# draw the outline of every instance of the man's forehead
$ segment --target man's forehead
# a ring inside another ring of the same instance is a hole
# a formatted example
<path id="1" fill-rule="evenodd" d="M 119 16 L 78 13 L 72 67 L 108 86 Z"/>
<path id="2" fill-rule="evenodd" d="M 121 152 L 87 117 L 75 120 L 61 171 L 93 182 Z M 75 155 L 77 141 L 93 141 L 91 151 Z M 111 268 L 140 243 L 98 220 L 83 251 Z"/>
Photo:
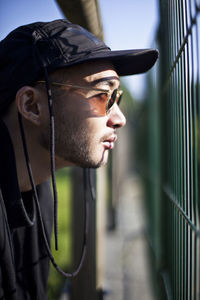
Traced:
<path id="1" fill-rule="evenodd" d="M 101 61 L 97 61 L 87 62 L 67 68 L 65 69 L 67 79 L 72 80 L 81 80 L 89 82 L 96 81 L 96 84 L 101 81 L 102 81 L 102 78 L 110 78 L 110 80 L 115 80 L 119 81 L 119 76 L 118 76 L 112 63 L 108 61 L 99 60 Z"/>
<path id="2" fill-rule="evenodd" d="M 87 75 L 84 77 L 83 78 L 84 81 L 92 85 L 108 84 L 111 86 L 119 83 L 119 81 L 120 81 L 118 76 L 114 69 L 110 68 L 111 69 L 107 69 L 97 70 L 92 74 L 91 75 Z"/>
<path id="3" fill-rule="evenodd" d="M 113 76 L 111 74 L 108 73 L 106 77 L 106 74 L 107 73 L 103 73 L 105 76 L 100 77 L 96 76 L 92 77 L 93 80 L 89 81 L 94 85 L 98 85 L 100 83 L 108 83 L 111 87 L 114 83 L 118 82 L 116 83 L 120 82 L 120 80 L 118 76 Z M 112 76 L 110 76 L 108 75 L 110 75 Z M 97 77 L 96 79 L 95 77 L 96 77 Z"/>
<path id="4" fill-rule="evenodd" d="M 92 85 L 93 86 L 102 85 L 108 84 L 110 87 L 119 85 L 119 76 L 118 76 L 114 67 L 112 63 L 105 61 L 99 61 L 97 62 L 92 62 L 83 66 L 82 72 L 78 73 L 83 77 L 81 79 L 86 82 Z"/>

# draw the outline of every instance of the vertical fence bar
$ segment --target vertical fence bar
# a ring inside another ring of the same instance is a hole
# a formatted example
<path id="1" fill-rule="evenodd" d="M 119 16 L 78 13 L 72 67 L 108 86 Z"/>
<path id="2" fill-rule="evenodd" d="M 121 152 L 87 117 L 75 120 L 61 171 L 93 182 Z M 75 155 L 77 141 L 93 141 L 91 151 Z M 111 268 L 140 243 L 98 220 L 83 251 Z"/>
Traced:
<path id="1" fill-rule="evenodd" d="M 200 228 L 199 224 L 200 204 L 198 192 L 199 192 L 199 187 L 198 183 L 200 179 L 200 165 L 199 161 L 200 157 L 199 153 L 200 151 L 200 102 L 200 49 L 199 45 L 200 39 L 200 18 L 197 18 L 196 25 L 196 61 L 197 69 L 196 90 L 196 96 L 197 112 L 198 116 L 197 117 L 197 122 L 196 126 L 198 134 L 196 138 L 197 140 L 197 160 L 198 164 L 196 168 L 196 188 L 195 190 L 196 194 L 195 209 L 195 220 L 196 220 L 195 224 L 197 225 L 198 229 Z M 195 256 L 196 260 L 195 269 L 195 294 L 196 298 L 200 297 L 200 257 L 199 259 L 200 253 L 200 241 L 195 235 Z M 199 12 L 200 7 L 200 3 L 196 4 L 196 8 Z"/>

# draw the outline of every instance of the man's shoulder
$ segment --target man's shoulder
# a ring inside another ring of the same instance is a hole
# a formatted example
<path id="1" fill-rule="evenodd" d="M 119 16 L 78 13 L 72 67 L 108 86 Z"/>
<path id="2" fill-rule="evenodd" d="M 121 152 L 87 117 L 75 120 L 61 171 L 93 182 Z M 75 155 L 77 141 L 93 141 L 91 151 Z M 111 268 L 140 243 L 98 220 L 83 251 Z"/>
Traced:
<path id="1" fill-rule="evenodd" d="M 27 288 L 27 293 L 35 295 L 35 299 L 39 297 L 38 299 L 46 299 L 46 288 L 49 269 L 49 259 L 44 246 L 44 243 L 40 228 L 40 224 L 37 213 L 32 226 L 27 226 L 10 229 L 8 221 L 6 208 L 2 194 L 0 189 L 0 299 L 7 299 L 5 295 L 12 293 L 13 294 L 7 298 L 12 300 L 17 299 L 24 299 L 23 292 L 20 286 L 16 280 L 16 271 L 17 273 L 17 277 Z M 41 208 L 41 212 L 48 240 L 50 241 L 52 227 L 53 211 L 53 207 L 50 183 L 46 182 L 38 186 L 37 185 L 37 190 L 39 201 Z M 32 193 L 22 193 L 22 200 L 25 195 L 25 201 L 31 201 Z"/>
<path id="2" fill-rule="evenodd" d="M 1 249 L 4 249 L 5 247 L 4 242 L 6 238 L 6 236 L 10 236 L 10 231 L 7 216 L 7 214 L 3 198 L 2 193 L 0 188 L 0 252 L 1 254 Z"/>
<path id="3" fill-rule="evenodd" d="M 12 297 L 11 295 L 16 289 L 15 267 L 14 266 L 14 257 L 12 249 L 12 245 L 11 236 L 9 225 L 7 220 L 7 216 L 5 207 L 4 202 L 1 191 L 0 189 L 0 299 L 4 299 L 5 294 L 8 295 L 10 294 L 10 299 L 15 299 L 15 296 Z"/>

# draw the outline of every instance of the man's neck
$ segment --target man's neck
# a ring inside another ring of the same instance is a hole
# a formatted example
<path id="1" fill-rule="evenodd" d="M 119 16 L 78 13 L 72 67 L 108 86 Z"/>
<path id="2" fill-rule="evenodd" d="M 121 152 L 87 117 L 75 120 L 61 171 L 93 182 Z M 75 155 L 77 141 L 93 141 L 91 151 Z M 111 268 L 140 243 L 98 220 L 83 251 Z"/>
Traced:
<path id="1" fill-rule="evenodd" d="M 26 127 L 25 132 L 27 148 L 34 181 L 36 185 L 37 185 L 49 179 L 50 175 L 50 157 L 49 152 L 42 147 L 36 142 L 37 138 L 36 133 L 29 130 L 28 135 L 26 132 Z M 12 142 L 15 155 L 16 164 L 18 180 L 21 193 L 32 189 L 26 163 L 23 146 L 19 127 L 17 118 L 10 118 L 9 116 L 4 118 L 4 121 L 8 129 Z"/>

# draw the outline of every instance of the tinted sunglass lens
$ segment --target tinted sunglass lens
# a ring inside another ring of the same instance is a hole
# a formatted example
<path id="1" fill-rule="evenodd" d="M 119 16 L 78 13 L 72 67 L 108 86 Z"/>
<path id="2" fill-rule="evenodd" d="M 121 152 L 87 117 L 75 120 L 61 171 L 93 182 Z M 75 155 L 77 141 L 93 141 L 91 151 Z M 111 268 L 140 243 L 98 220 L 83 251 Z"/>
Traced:
<path id="1" fill-rule="evenodd" d="M 122 98 L 122 92 L 119 92 L 119 95 L 117 101 L 117 103 L 119 106 Z"/>
<path id="2" fill-rule="evenodd" d="M 111 95 L 110 99 L 108 100 L 107 107 L 107 111 L 113 106 L 116 100 L 117 93 L 117 89 L 115 89 Z"/>

